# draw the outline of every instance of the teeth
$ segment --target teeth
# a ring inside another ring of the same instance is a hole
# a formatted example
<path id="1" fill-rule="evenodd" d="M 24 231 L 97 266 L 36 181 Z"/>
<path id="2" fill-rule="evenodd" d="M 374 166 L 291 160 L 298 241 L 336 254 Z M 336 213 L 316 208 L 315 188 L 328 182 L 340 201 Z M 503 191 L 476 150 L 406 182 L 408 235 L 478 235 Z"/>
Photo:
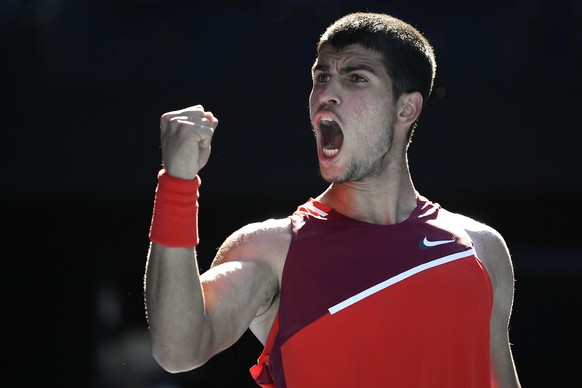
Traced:
<path id="1" fill-rule="evenodd" d="M 329 149 L 323 148 L 322 153 L 327 157 L 332 157 L 336 155 L 339 151 L 338 149 Z"/>

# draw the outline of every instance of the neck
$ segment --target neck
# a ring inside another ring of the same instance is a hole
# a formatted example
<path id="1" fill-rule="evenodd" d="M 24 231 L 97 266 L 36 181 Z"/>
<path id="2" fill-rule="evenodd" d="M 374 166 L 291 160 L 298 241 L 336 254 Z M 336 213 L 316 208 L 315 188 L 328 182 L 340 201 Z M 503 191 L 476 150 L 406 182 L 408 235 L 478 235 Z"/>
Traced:
<path id="1" fill-rule="evenodd" d="M 413 185 L 406 160 L 399 166 L 389 168 L 384 175 L 356 182 L 333 183 L 328 188 L 318 199 L 340 213 L 353 219 L 365 222 L 384 225 L 396 224 L 407 219 L 416 207 L 417 201 L 417 193 Z"/>

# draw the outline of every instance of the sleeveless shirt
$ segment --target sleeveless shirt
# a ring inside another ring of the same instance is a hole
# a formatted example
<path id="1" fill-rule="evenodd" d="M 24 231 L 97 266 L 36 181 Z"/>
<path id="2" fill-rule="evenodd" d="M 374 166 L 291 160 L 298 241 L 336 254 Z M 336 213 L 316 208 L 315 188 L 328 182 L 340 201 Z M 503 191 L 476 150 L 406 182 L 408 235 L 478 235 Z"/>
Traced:
<path id="1" fill-rule="evenodd" d="M 264 350 L 250 373 L 261 387 L 289 388 L 334 387 L 448 387 L 477 388 L 491 386 L 490 356 L 490 321 L 493 299 L 491 282 L 481 262 L 476 256 L 472 242 L 466 231 L 455 222 L 454 215 L 420 195 L 415 210 L 406 221 L 392 225 L 377 225 L 350 219 L 312 198 L 292 215 L 293 234 L 283 271 L 280 293 L 280 306 Z"/>

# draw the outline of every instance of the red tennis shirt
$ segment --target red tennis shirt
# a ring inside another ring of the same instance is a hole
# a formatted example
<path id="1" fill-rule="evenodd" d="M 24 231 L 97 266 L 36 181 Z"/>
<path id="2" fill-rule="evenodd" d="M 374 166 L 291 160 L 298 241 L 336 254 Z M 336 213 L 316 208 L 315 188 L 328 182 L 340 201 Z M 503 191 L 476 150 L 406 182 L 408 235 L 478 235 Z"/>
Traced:
<path id="1" fill-rule="evenodd" d="M 414 388 L 419 387 L 475 388 L 491 386 L 490 355 L 490 320 L 493 296 L 489 276 L 475 253 L 472 242 L 464 229 L 455 222 L 454 215 L 423 197 L 419 197 L 417 207 L 406 221 L 392 225 L 376 225 L 351 219 L 312 199 L 292 214 L 293 236 L 283 271 L 279 311 L 263 353 L 250 372 L 260 386 L 273 388 L 382 387 Z"/>

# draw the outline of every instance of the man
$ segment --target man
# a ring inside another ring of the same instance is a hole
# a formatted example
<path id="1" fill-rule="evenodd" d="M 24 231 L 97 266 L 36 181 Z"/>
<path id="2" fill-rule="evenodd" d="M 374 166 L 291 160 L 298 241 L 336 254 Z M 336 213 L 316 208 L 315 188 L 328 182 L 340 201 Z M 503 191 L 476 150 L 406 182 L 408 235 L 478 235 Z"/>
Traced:
<path id="1" fill-rule="evenodd" d="M 310 116 L 316 139 L 321 176 L 331 184 L 326 191 L 302 205 L 291 217 L 247 225 L 231 235 L 221 246 L 209 271 L 199 275 L 196 258 L 198 173 L 209 158 L 211 137 L 219 121 L 200 105 L 164 114 L 160 120 L 163 168 L 160 172 L 150 236 L 152 242 L 146 268 L 145 295 L 154 358 L 168 371 L 179 372 L 196 368 L 237 341 L 248 327 L 266 347 L 250 373 L 262 387 L 519 387 L 508 338 L 508 326 L 513 298 L 513 270 L 505 240 L 493 229 L 467 217 L 446 211 L 416 192 L 408 169 L 407 150 L 420 113 L 432 89 L 436 66 L 432 47 L 419 31 L 402 21 L 384 14 L 354 13 L 333 23 L 320 38 L 312 71 L 313 86 L 310 98 Z"/>

